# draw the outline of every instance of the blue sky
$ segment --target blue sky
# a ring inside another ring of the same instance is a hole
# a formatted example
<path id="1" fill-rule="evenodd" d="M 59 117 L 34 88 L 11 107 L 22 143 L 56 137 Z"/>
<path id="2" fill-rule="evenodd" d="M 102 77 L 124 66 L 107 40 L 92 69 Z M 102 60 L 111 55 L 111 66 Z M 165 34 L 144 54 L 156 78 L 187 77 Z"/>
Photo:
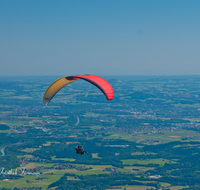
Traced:
<path id="1" fill-rule="evenodd" d="M 104 75 L 199 75 L 200 71 L 200 0 L 189 1 L 181 0 L 141 0 L 128 0 L 124 1 L 120 0 L 103 0 L 99 1 L 91 0 L 71 1 L 61 0 L 57 1 L 45 0 L 41 1 L 37 0 L 21 0 L 17 1 L 13 0 L 0 0 L 0 76 L 55 75 L 89 74 Z"/>

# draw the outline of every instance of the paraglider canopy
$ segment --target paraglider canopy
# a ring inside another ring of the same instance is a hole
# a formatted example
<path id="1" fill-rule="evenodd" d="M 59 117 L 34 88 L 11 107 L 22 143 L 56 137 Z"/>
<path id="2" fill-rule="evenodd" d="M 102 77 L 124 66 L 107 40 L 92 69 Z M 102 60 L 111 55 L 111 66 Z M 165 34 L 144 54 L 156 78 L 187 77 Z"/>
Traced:
<path id="1" fill-rule="evenodd" d="M 108 100 L 112 100 L 114 96 L 114 92 L 112 87 L 107 81 L 102 78 L 98 76 L 87 74 L 89 75 L 84 74 L 86 75 L 76 75 L 63 77 L 59 79 L 52 83 L 46 91 L 43 98 L 43 102 L 46 106 L 50 101 L 55 95 L 55 94 L 65 86 L 69 84 L 78 80 L 82 79 L 89 82 L 94 85 L 102 91 L 107 99 Z"/>

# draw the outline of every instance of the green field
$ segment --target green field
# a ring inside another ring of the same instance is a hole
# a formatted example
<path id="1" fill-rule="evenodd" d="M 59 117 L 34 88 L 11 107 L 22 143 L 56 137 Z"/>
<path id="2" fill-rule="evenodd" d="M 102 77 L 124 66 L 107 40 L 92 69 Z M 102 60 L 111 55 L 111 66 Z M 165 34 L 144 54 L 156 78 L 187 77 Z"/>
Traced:
<path id="1" fill-rule="evenodd" d="M 73 169 L 58 170 L 52 169 L 48 169 L 43 171 L 43 174 L 39 175 L 40 176 L 30 175 L 21 175 L 24 177 L 21 179 L 4 181 L 0 181 L 0 187 L 9 188 L 13 188 L 16 184 L 16 187 L 20 188 L 25 187 L 41 187 L 46 189 L 48 186 L 50 184 L 56 181 L 66 173 L 69 173 L 79 175 L 86 175 L 101 174 L 110 173 L 108 172 L 103 172 L 104 169 L 108 167 L 110 168 L 114 168 L 110 165 L 92 165 L 76 164 L 76 166 L 84 166 L 87 168 L 92 167 L 93 169 L 88 170 L 84 171 L 80 171 Z M 39 166 L 43 166 L 50 167 L 54 165 L 50 163 L 49 164 L 41 163 L 40 163 L 30 163 L 26 165 L 25 168 L 30 169 Z M 34 182 L 37 177 L 43 177 L 48 178 L 45 180 Z M 75 177 L 69 177 L 69 180 L 78 180 L 73 178 Z M 33 182 L 31 183 L 26 183 L 26 180 L 29 180 Z"/>
<path id="2" fill-rule="evenodd" d="M 135 153 L 131 153 L 131 155 L 150 155 L 145 153 L 146 152 L 133 152 Z M 150 153 L 151 155 L 155 155 L 157 153 Z"/>
<path id="3" fill-rule="evenodd" d="M 120 160 L 124 163 L 123 164 L 129 165 L 138 164 L 148 165 L 149 164 L 160 164 L 158 165 L 162 166 L 166 163 L 169 163 L 169 160 L 163 159 L 157 159 L 143 160 L 130 159 L 126 159 L 124 160 Z M 171 163 L 176 163 L 173 161 L 171 161 Z"/>
<path id="4" fill-rule="evenodd" d="M 110 173 L 108 172 L 104 172 L 102 171 L 106 168 L 114 168 L 113 166 L 109 165 L 94 165 L 74 164 L 78 167 L 80 166 L 84 166 L 87 168 L 91 167 L 93 169 L 91 169 L 84 171 L 79 171 L 75 169 L 56 170 L 54 169 L 47 169 L 42 172 L 44 173 L 38 176 L 47 178 L 47 179 L 41 181 L 35 180 L 37 176 L 25 175 L 23 175 L 24 178 L 16 180 L 2 181 L 0 181 L 0 187 L 11 188 L 15 186 L 19 188 L 26 187 L 41 187 L 45 189 L 49 186 L 48 185 L 56 181 L 66 173 L 69 173 L 78 175 L 84 175 L 101 174 Z M 129 165 L 138 164 L 142 164 L 146 165 L 151 163 L 154 164 L 158 164 L 161 166 L 165 164 L 165 163 L 169 163 L 169 160 L 163 159 L 140 160 L 133 159 L 124 159 L 126 160 L 121 160 L 124 164 Z M 145 167 L 139 167 L 135 166 L 129 167 L 128 166 L 121 169 L 119 170 L 122 172 L 126 172 L 137 173 L 143 171 L 152 170 L 155 168 Z M 30 169 L 35 167 L 40 166 L 52 167 L 54 165 L 50 163 L 30 163 L 25 166 L 25 167 Z M 139 189 L 146 188 L 146 186 L 128 186 L 125 188 L 130 189 Z M 134 155 L 139 155 L 144 154 L 143 152 L 135 152 Z M 78 180 L 73 177 L 69 177 L 69 180 Z M 31 183 L 26 183 L 26 179 L 31 181 Z M 66 158 L 65 161 L 69 161 L 71 159 Z M 134 169 L 138 169 L 140 171 L 132 170 Z M 25 156 L 30 157 L 30 154 Z M 99 156 L 96 154 L 94 154 L 94 156 Z M 176 190 L 175 187 L 172 189 Z M 123 186 L 122 189 L 126 186 Z M 173 160 L 172 163 L 174 163 Z M 55 159 L 57 158 L 52 158 Z M 165 186 L 167 185 L 166 183 Z"/>
<path id="5" fill-rule="evenodd" d="M 75 161 L 75 159 L 69 158 L 55 158 L 55 156 L 51 157 L 52 160 L 63 160 L 69 162 Z"/>
<path id="6" fill-rule="evenodd" d="M 41 187 L 46 189 L 48 186 L 50 184 L 58 180 L 59 180 L 60 176 L 61 177 L 63 176 L 58 174 L 54 175 L 41 174 L 41 175 L 38 176 L 40 177 L 44 177 L 48 179 L 44 180 L 35 182 L 32 181 L 37 181 L 34 179 L 38 178 L 38 177 L 34 175 L 30 176 L 32 175 L 21 175 L 25 178 L 14 180 L 4 181 L 0 181 L 0 187 L 9 188 L 13 188 L 14 186 L 18 188 L 27 187 Z M 26 180 L 29 180 L 33 182 L 31 183 L 26 183 Z"/>
<path id="7" fill-rule="evenodd" d="M 131 141 L 135 141 L 139 142 L 143 140 L 150 140 L 159 141 L 159 143 L 166 143 L 174 141 L 181 141 L 182 138 L 185 138 L 195 136 L 199 136 L 199 133 L 191 130 L 181 130 L 181 131 L 163 132 L 165 134 L 149 134 L 137 133 L 133 136 L 128 134 L 122 133 L 113 133 L 109 136 L 107 138 L 111 139 L 115 139 L 120 138 Z M 157 143 L 156 143 L 154 144 L 159 144 Z"/>
<path id="8" fill-rule="evenodd" d="M 146 186 L 140 185 L 142 186 L 135 185 L 131 186 L 127 185 L 128 186 L 116 186 L 111 189 L 105 189 L 108 190 L 119 190 L 119 188 L 122 190 L 124 190 L 126 187 L 126 190 L 145 190 L 149 187 L 151 186 Z M 113 188 L 117 187 L 116 188 L 116 189 Z"/>
<path id="9" fill-rule="evenodd" d="M 97 158 L 101 159 L 102 158 L 98 156 L 98 153 L 93 153 L 92 156 L 93 158 Z"/>
<path id="10" fill-rule="evenodd" d="M 135 185 L 131 186 L 126 185 L 128 186 L 117 186 L 116 185 L 116 189 L 114 189 L 115 187 L 114 187 L 111 189 L 105 189 L 107 190 L 119 190 L 119 188 L 122 190 L 124 190 L 126 187 L 126 190 L 146 190 L 146 189 L 151 187 L 149 186 L 141 186 L 143 185 L 139 186 Z M 179 190 L 185 188 L 184 186 L 175 186 L 169 187 L 171 186 L 164 186 L 170 189 L 171 190 Z M 162 183 L 161 184 L 163 187 Z"/>
<path id="11" fill-rule="evenodd" d="M 165 143 L 173 141 L 179 141 L 183 138 L 194 136 L 198 136 L 200 134 L 194 131 L 184 130 L 181 131 L 165 132 L 161 135 L 162 134 L 152 134 L 142 135 L 144 134 L 138 135 L 136 136 L 136 140 L 141 141 L 143 139 L 153 140 L 157 141 L 156 140 L 160 142 L 161 143 Z"/>
<path id="12" fill-rule="evenodd" d="M 28 158 L 32 158 L 34 156 L 30 155 L 19 155 L 16 157 L 21 158 L 25 158 L 23 157 Z"/>

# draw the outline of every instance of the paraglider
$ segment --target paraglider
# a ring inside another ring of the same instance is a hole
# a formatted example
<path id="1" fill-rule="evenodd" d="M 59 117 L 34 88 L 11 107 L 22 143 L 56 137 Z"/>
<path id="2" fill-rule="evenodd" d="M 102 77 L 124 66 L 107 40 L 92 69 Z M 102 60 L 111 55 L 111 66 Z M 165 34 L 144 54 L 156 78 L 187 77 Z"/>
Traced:
<path id="1" fill-rule="evenodd" d="M 78 145 L 78 144 L 77 142 L 77 146 L 75 150 L 76 150 L 76 153 L 81 155 L 81 157 L 84 153 L 88 154 L 88 152 L 86 152 L 83 148 L 83 144 L 82 146 Z"/>
<path id="2" fill-rule="evenodd" d="M 74 76 L 69 76 L 63 77 L 59 79 L 52 83 L 46 91 L 43 98 L 43 102 L 46 106 L 48 104 L 58 91 L 62 89 L 65 86 L 69 84 L 78 80 L 82 79 L 89 82 L 94 85 L 102 91 L 107 99 L 108 100 L 112 100 L 114 96 L 114 92 L 112 87 L 107 81 L 100 77 L 93 75 L 72 75 Z"/>
<path id="3" fill-rule="evenodd" d="M 50 85 L 46 91 L 43 98 L 43 102 L 46 106 L 56 94 L 59 91 L 65 86 L 71 83 L 81 79 L 91 83 L 101 90 L 107 99 L 108 100 L 112 100 L 114 96 L 114 92 L 112 87 L 107 81 L 100 77 L 94 75 L 86 74 L 84 75 L 76 75 L 63 77 L 57 80 Z M 83 143 L 82 146 L 78 145 L 78 143 L 77 141 L 76 153 L 81 155 L 85 153 L 88 154 L 83 148 Z"/>

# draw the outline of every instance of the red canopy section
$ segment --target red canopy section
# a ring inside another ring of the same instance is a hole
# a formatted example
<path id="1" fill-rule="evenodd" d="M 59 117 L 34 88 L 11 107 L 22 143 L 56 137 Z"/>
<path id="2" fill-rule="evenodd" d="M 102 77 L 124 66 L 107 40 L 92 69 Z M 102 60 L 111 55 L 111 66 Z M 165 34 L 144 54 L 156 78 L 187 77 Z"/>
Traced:
<path id="1" fill-rule="evenodd" d="M 77 78 L 85 80 L 91 83 L 97 87 L 103 92 L 107 99 L 108 100 L 112 100 L 114 96 L 114 92 L 112 87 L 107 81 L 100 77 L 93 75 L 73 75 L 73 78 Z"/>

